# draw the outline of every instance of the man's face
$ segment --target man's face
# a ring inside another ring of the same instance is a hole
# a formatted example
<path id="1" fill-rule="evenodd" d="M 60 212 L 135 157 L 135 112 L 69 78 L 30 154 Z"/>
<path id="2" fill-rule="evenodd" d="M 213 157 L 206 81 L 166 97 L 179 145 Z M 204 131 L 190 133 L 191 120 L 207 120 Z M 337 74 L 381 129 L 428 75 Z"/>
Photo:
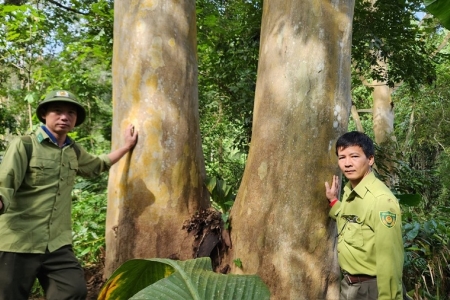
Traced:
<path id="1" fill-rule="evenodd" d="M 77 117 L 77 107 L 73 104 L 62 102 L 51 102 L 47 107 L 46 111 L 42 117 L 45 121 L 46 126 L 53 134 L 58 135 L 65 135 L 73 129 L 76 123 Z"/>
<path id="2" fill-rule="evenodd" d="M 368 158 L 365 154 L 360 146 L 350 146 L 350 147 L 338 149 L 338 163 L 341 170 L 345 176 L 350 182 L 353 188 L 371 171 L 370 168 L 374 162 L 374 157 L 372 156 Z"/>

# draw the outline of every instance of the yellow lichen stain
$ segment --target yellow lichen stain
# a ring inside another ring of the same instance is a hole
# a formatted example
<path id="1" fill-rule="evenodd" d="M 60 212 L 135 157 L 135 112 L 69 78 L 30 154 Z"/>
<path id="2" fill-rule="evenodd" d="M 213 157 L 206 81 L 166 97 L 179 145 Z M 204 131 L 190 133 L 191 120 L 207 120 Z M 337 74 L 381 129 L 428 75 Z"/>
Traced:
<path id="1" fill-rule="evenodd" d="M 195 161 L 193 159 L 191 162 L 190 172 L 191 186 L 191 187 L 196 188 L 198 188 L 199 184 L 198 176 L 199 177 L 197 166 Z"/>
<path id="2" fill-rule="evenodd" d="M 159 0 L 143 0 L 145 1 L 141 1 L 141 4 L 140 9 L 145 10 L 154 10 L 159 4 Z"/>
<path id="3" fill-rule="evenodd" d="M 265 234 L 262 232 L 261 232 L 257 239 L 257 245 L 259 249 L 263 249 L 264 248 L 265 240 Z"/>
<path id="4" fill-rule="evenodd" d="M 183 189 L 185 184 L 184 179 L 186 178 L 185 174 L 186 170 L 186 160 L 183 156 L 173 165 L 172 170 L 171 178 L 172 192 L 172 199 L 178 199 L 182 194 Z M 171 203 L 172 207 L 178 206 L 177 205 L 176 201 Z"/>
<path id="5" fill-rule="evenodd" d="M 238 215 L 241 216 L 242 216 L 249 207 L 249 206 L 244 204 L 246 204 L 246 199 L 248 191 L 247 187 L 245 187 L 242 192 L 242 197 L 239 197 L 239 201 L 235 202 L 235 207 L 236 205 Z"/>
<path id="6" fill-rule="evenodd" d="M 156 201 L 162 203 L 160 204 L 165 204 L 168 198 L 169 200 L 170 196 L 169 190 L 166 184 L 162 182 L 162 183 L 159 184 L 159 190 L 158 197 L 156 197 Z"/>
<path id="7" fill-rule="evenodd" d="M 152 74 L 150 75 L 149 75 L 146 81 L 146 85 L 152 92 L 157 90 L 158 86 L 158 76 L 156 74 Z"/>
<path id="8" fill-rule="evenodd" d="M 328 233 L 327 232 L 326 228 L 322 225 L 320 226 L 316 226 L 313 231 L 315 235 L 311 236 L 310 235 L 309 243 L 307 243 L 308 247 L 308 252 L 310 253 L 314 253 L 319 244 L 321 244 L 324 239 L 326 239 Z"/>
<path id="9" fill-rule="evenodd" d="M 323 15 L 322 8 L 322 1 L 318 0 L 314 0 L 313 3 L 312 7 L 312 11 L 315 16 L 321 16 Z"/>
<path id="10" fill-rule="evenodd" d="M 139 172 L 148 176 L 152 176 L 152 174 L 160 174 L 163 156 L 163 146 L 161 141 L 163 132 L 162 126 L 163 126 L 160 114 L 156 108 L 152 107 L 141 108 L 139 113 L 150 117 L 145 118 L 141 117 L 141 119 L 145 119 L 142 126 L 143 128 L 139 134 L 140 141 L 139 142 L 149 146 L 145 147 L 145 152 L 140 155 L 139 167 Z"/>
<path id="11" fill-rule="evenodd" d="M 262 162 L 259 167 L 258 170 L 258 175 L 260 179 L 261 180 L 262 180 L 266 177 L 267 173 L 267 171 L 268 167 L 266 162 Z"/>
<path id="12" fill-rule="evenodd" d="M 126 72 L 127 76 L 120 75 L 119 78 L 123 76 L 127 83 L 124 85 L 122 85 L 122 90 L 118 98 L 119 102 L 119 107 L 123 109 L 119 113 L 124 113 L 128 112 L 127 107 L 138 106 L 140 99 L 141 72 L 141 66 L 138 64 L 132 64 L 126 67 L 131 71 L 127 73 Z"/>
<path id="13" fill-rule="evenodd" d="M 168 43 L 170 47 L 173 47 L 171 48 L 175 47 L 176 44 L 174 38 L 170 38 L 172 39 L 169 39 Z"/>
<path id="14" fill-rule="evenodd" d="M 154 37 L 152 41 L 152 43 L 150 51 L 151 62 L 151 66 L 153 69 L 157 69 L 165 66 L 163 55 L 162 38 L 160 37 Z"/>

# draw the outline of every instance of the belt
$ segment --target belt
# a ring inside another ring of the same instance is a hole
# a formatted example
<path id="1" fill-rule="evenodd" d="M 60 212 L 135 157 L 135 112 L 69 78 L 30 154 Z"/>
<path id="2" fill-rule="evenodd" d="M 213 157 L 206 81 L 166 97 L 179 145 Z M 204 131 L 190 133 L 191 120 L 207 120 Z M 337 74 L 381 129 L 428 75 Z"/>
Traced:
<path id="1" fill-rule="evenodd" d="M 348 283 L 349 284 L 361 283 L 362 282 L 373 279 L 376 279 L 376 276 L 372 276 L 363 274 L 358 274 L 352 275 L 348 274 L 344 274 L 344 277 Z"/>

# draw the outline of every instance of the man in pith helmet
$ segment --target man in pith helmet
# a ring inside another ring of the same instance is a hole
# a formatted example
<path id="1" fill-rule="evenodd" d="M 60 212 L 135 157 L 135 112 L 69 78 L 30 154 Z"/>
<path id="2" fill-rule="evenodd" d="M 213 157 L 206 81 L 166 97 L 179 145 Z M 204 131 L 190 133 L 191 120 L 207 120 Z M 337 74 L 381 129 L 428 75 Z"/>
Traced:
<path id="1" fill-rule="evenodd" d="M 68 137 L 68 133 L 75 127 L 83 123 L 86 115 L 85 109 L 79 102 L 75 95 L 65 90 L 57 90 L 49 93 L 36 109 L 37 116 L 43 124 L 32 136 L 14 138 L 4 155 L 0 169 L 0 300 L 27 300 L 36 277 L 42 286 L 48 300 L 79 299 L 86 299 L 87 290 L 83 271 L 72 250 L 71 207 L 71 193 L 76 175 L 87 177 L 97 176 L 108 169 L 136 145 L 138 135 L 133 125 L 129 125 L 124 133 L 124 145 L 110 153 L 97 156 L 89 154 Z"/>

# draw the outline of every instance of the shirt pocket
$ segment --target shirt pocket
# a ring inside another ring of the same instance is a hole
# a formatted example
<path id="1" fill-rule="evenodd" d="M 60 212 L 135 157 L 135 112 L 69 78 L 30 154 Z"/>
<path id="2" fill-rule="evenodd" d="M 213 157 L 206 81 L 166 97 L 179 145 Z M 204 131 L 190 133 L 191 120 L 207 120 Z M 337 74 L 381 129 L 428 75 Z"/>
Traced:
<path id="1" fill-rule="evenodd" d="M 29 175 L 33 185 L 36 186 L 46 185 L 53 182 L 58 179 L 60 169 L 59 166 L 59 161 L 53 160 L 46 158 L 39 158 L 37 157 L 30 160 L 29 167 Z"/>
<path id="2" fill-rule="evenodd" d="M 348 222 L 344 231 L 344 233 L 343 237 L 346 243 L 354 247 L 362 247 L 364 244 L 363 236 L 362 231 L 362 224 Z"/>
<path id="3" fill-rule="evenodd" d="M 78 166 L 78 161 L 71 161 L 69 162 L 68 177 L 67 175 L 68 183 L 69 185 L 73 184 L 75 180 L 76 176 L 78 172 L 79 164 Z"/>

